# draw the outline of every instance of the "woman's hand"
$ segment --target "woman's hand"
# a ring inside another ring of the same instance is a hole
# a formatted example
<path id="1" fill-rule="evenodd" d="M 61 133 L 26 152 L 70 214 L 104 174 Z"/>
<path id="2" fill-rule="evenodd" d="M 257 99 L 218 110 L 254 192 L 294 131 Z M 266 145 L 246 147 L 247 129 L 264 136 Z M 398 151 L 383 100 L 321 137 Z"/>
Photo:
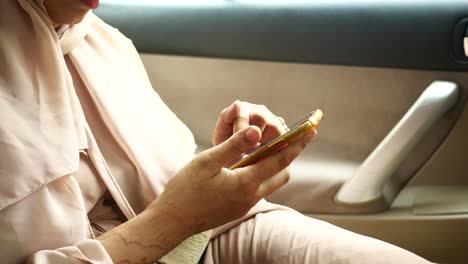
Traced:
<path id="1" fill-rule="evenodd" d="M 237 100 L 228 107 L 222 110 L 220 114 L 213 134 L 212 143 L 215 146 L 225 141 L 238 131 L 245 128 L 250 125 L 258 127 L 262 131 L 262 136 L 260 142 L 261 144 L 265 143 L 278 136 L 284 133 L 286 126 L 283 119 L 273 114 L 268 108 L 263 105 L 259 105 L 243 102 Z"/>
<path id="2" fill-rule="evenodd" d="M 303 150 L 315 133 L 313 131 L 276 153 L 252 165 L 234 170 L 230 170 L 226 167 L 260 144 L 269 140 L 284 132 L 281 120 L 264 107 L 236 101 L 231 107 L 223 110 L 218 121 L 213 139 L 214 147 L 201 153 L 185 166 L 169 181 L 164 192 L 142 213 L 98 238 L 115 263 L 158 259 L 190 236 L 221 225 L 241 217 L 260 200 L 285 184 L 289 179 L 289 173 L 281 173 Z"/>
<path id="3" fill-rule="evenodd" d="M 277 153 L 266 158 L 255 164 L 234 170 L 230 170 L 225 167 L 256 146 L 262 137 L 261 129 L 256 126 L 249 126 L 242 129 L 220 144 L 199 154 L 195 159 L 179 171 L 169 182 L 165 190 L 153 204 L 155 209 L 164 211 L 183 227 L 190 227 L 189 233 L 193 234 L 216 227 L 243 216 L 260 200 L 280 187 L 288 181 L 289 174 L 277 174 L 287 167 L 295 159 L 308 143 L 315 133 L 311 132 L 299 140 Z"/>
<path id="4" fill-rule="evenodd" d="M 278 152 L 252 165 L 234 170 L 228 170 L 225 166 L 240 158 L 242 154 L 249 151 L 258 144 L 262 137 L 261 129 L 256 126 L 247 126 L 220 144 L 200 154 L 178 172 L 169 182 L 165 190 L 145 211 L 121 225 L 111 230 L 98 238 L 115 263 L 127 263 L 152 261 L 161 257 L 191 235 L 216 227 L 241 217 L 261 199 L 285 184 L 289 178 L 289 173 L 278 173 L 285 169 L 300 153 L 315 134 L 311 132 Z"/>

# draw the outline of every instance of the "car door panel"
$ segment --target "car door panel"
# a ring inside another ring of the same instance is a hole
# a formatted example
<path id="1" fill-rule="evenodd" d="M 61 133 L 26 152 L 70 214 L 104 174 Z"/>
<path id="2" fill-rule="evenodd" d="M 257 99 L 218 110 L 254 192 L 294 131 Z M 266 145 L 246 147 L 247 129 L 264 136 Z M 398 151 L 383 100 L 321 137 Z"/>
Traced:
<path id="1" fill-rule="evenodd" d="M 342 205 L 335 202 L 335 196 L 346 180 L 353 176 L 359 166 L 404 114 L 424 90 L 433 80 L 442 79 L 468 85 L 468 74 L 454 72 L 356 67 L 254 61 L 143 54 L 142 57 L 154 87 L 168 104 L 193 131 L 202 149 L 210 146 L 210 137 L 219 111 L 237 98 L 270 106 L 273 111 L 282 115 L 288 120 L 294 120 L 316 106 L 322 108 L 327 115 L 319 129 L 319 135 L 300 158 L 292 166 L 292 177 L 287 185 L 269 197 L 270 201 L 280 203 L 317 218 L 325 220 L 348 229 L 399 245 L 434 261 L 446 263 L 463 263 L 468 257 L 463 249 L 468 241 L 467 231 L 468 215 L 464 211 L 433 215 L 420 215 L 413 213 L 421 205 L 416 202 L 420 196 L 432 193 L 440 188 L 468 186 L 467 170 L 468 144 L 465 138 L 468 133 L 468 111 L 465 107 L 466 93 L 464 89 L 455 110 L 448 113 L 438 125 L 449 128 L 440 137 L 445 138 L 428 161 L 424 160 L 420 168 L 408 168 L 417 171 L 413 178 L 399 194 L 389 208 L 381 203 L 375 203 L 359 207 Z M 424 148 L 434 136 L 420 142 Z M 439 203 L 449 202 L 441 195 Z"/>
<path id="2" fill-rule="evenodd" d="M 134 1 L 130 4 L 122 5 L 122 0 L 107 0 L 98 13 L 110 23 L 116 26 L 135 41 L 136 46 L 141 52 L 231 58 L 344 65 L 377 66 L 427 69 L 464 70 L 468 69 L 468 64 L 454 62 L 452 48 L 461 49 L 462 43 L 454 43 L 455 23 L 468 16 L 468 7 L 465 0 L 432 0 L 428 1 L 412 0 L 401 1 L 395 0 L 349 0 L 273 1 L 228 1 L 218 0 L 196 1 Z"/>

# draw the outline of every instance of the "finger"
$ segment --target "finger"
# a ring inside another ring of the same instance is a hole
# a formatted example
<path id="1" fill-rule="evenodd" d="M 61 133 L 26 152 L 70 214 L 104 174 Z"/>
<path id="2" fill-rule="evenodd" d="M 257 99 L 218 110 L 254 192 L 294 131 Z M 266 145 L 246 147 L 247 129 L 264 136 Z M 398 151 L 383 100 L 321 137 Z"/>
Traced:
<path id="1" fill-rule="evenodd" d="M 259 141 L 261 137 L 261 131 L 256 126 L 250 126 L 236 133 L 228 139 L 222 143 L 208 150 L 201 153 L 199 158 L 200 160 L 200 166 L 206 167 L 210 167 L 216 169 L 222 168 L 236 160 L 238 160 L 245 153 L 251 150 Z"/>
<path id="2" fill-rule="evenodd" d="M 250 124 L 259 126 L 262 130 L 262 138 L 261 143 L 263 144 L 280 135 L 287 131 L 284 130 L 285 124 L 280 120 L 284 120 L 283 119 L 273 114 L 266 106 L 262 105 L 256 105 L 254 109 L 250 115 Z"/>
<path id="3" fill-rule="evenodd" d="M 289 181 L 290 175 L 289 170 L 286 168 L 280 172 L 269 179 L 268 179 L 261 184 L 257 190 L 256 195 L 257 197 L 261 198 L 265 197 L 269 195 L 284 185 Z"/>
<path id="4" fill-rule="evenodd" d="M 280 129 L 276 126 L 273 127 L 273 126 L 268 125 L 265 130 L 264 130 L 262 135 L 261 144 L 264 144 L 279 136 L 280 135 L 282 135 L 284 130 L 282 129 Z"/>
<path id="5" fill-rule="evenodd" d="M 312 137 L 313 138 L 317 136 L 318 135 L 318 131 L 315 129 L 313 129 L 311 133 L 313 134 Z"/>
<path id="6" fill-rule="evenodd" d="M 230 119 L 231 118 L 227 116 L 232 112 L 233 105 L 231 105 L 231 106 L 222 110 L 218 118 L 215 128 L 212 141 L 213 145 L 214 146 L 215 146 L 223 142 L 229 138 L 233 133 L 232 134 L 233 129 L 233 125 L 232 120 L 230 123 L 226 121 Z"/>
<path id="7" fill-rule="evenodd" d="M 214 133 L 212 142 L 214 146 L 215 146 L 226 140 L 236 132 L 250 125 L 249 116 L 249 108 L 250 104 L 237 100 L 228 107 L 221 112 L 216 125 Z"/>
<path id="8" fill-rule="evenodd" d="M 255 113 L 251 113 L 249 118 L 250 120 L 250 125 L 257 126 L 262 131 L 262 135 L 265 130 L 268 124 L 268 122 L 265 116 L 265 115 L 260 114 L 253 112 Z"/>
<path id="9" fill-rule="evenodd" d="M 232 112 L 233 124 L 233 133 L 237 133 L 236 132 L 241 130 L 250 125 L 250 120 L 249 116 L 250 116 L 249 104 L 243 103 L 239 101 L 236 101 L 233 106 Z"/>
<path id="10" fill-rule="evenodd" d="M 309 142 L 311 138 L 315 135 L 313 132 L 309 132 L 300 139 L 292 143 L 280 151 L 250 166 L 246 167 L 246 176 L 252 180 L 259 182 L 263 182 L 272 177 L 288 166 L 304 149 Z"/>

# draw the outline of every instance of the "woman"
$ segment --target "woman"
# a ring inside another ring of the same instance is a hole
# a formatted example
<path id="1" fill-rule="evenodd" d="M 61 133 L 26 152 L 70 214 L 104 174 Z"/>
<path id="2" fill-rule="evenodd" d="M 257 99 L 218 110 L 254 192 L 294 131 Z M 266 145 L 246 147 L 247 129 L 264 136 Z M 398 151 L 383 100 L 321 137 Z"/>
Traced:
<path id="1" fill-rule="evenodd" d="M 280 119 L 263 107 L 237 101 L 221 112 L 213 137 L 214 147 L 198 155 L 192 155 L 195 147 L 191 133 L 165 105 L 152 89 L 137 53 L 129 40 L 89 12 L 99 4 L 98 0 L 5 0 L 0 2 L 0 147 L 2 151 L 0 163 L 0 258 L 7 263 L 152 263 L 157 260 L 163 263 L 265 263 L 428 263 L 418 256 L 389 244 L 346 231 L 323 222 L 308 218 L 288 208 L 266 202 L 261 199 L 283 185 L 288 179 L 286 168 L 316 133 L 312 133 L 278 153 L 254 165 L 231 171 L 224 167 L 251 149 L 284 131 Z"/>

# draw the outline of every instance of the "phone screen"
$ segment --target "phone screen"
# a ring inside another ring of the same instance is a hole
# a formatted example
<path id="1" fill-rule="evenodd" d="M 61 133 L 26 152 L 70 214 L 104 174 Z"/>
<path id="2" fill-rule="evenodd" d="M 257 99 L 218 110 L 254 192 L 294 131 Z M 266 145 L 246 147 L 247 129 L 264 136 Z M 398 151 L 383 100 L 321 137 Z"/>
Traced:
<path id="1" fill-rule="evenodd" d="M 323 113 L 320 109 L 316 109 L 305 116 L 292 125 L 288 131 L 267 143 L 247 154 L 239 161 L 230 167 L 230 169 L 235 169 L 247 166 L 253 164 L 261 159 L 279 151 L 283 148 L 305 135 L 305 134 L 318 127 L 320 122 L 323 118 Z"/>

